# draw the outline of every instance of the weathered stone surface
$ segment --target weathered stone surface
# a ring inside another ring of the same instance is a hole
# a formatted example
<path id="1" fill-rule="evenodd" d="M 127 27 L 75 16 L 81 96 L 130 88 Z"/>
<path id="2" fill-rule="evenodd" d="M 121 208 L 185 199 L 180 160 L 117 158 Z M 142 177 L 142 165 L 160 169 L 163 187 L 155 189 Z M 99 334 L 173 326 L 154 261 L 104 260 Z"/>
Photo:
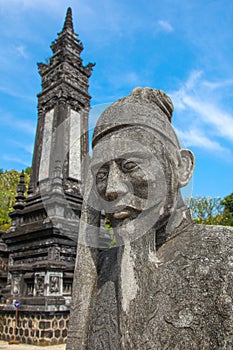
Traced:
<path id="1" fill-rule="evenodd" d="M 192 221 L 189 210 L 185 206 L 180 194 L 180 188 L 188 183 L 193 171 L 194 159 L 190 151 L 181 149 L 171 125 L 171 116 L 173 108 L 171 101 L 162 91 L 138 88 L 127 97 L 117 101 L 104 112 L 97 123 L 93 138 L 93 158 L 90 166 L 82 211 L 77 258 L 74 281 L 73 308 L 71 315 L 67 346 L 66 350 L 115 350 L 214 349 L 232 349 L 233 345 L 233 299 L 233 228 L 228 227 L 195 225 Z M 108 250 L 100 249 L 98 238 L 100 227 L 100 214 L 104 210 L 112 226 L 116 237 L 116 246 Z"/>
<path id="2" fill-rule="evenodd" d="M 130 253 L 134 257 L 135 275 L 138 288 L 135 299 L 131 301 L 128 310 L 121 312 L 121 327 L 122 349 L 231 349 L 233 340 L 232 319 L 232 255 L 233 248 L 232 229 L 217 227 L 216 228 L 191 225 L 167 242 L 158 250 L 156 263 L 149 259 L 149 237 L 134 244 Z"/>

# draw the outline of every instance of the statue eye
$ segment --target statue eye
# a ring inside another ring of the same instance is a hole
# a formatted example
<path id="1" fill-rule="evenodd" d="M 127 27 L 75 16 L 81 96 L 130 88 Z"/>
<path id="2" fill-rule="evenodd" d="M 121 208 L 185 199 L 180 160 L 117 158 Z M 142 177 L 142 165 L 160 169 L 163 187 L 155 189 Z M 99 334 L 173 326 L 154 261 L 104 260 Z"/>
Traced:
<path id="1" fill-rule="evenodd" d="M 103 181 L 106 177 L 107 179 L 108 173 L 108 171 L 103 169 L 100 169 L 96 175 L 96 179 L 100 181 Z"/>
<path id="2" fill-rule="evenodd" d="M 138 166 L 138 164 L 132 161 L 124 160 L 123 162 L 122 160 L 121 167 L 124 172 L 129 172 L 135 170 Z"/>

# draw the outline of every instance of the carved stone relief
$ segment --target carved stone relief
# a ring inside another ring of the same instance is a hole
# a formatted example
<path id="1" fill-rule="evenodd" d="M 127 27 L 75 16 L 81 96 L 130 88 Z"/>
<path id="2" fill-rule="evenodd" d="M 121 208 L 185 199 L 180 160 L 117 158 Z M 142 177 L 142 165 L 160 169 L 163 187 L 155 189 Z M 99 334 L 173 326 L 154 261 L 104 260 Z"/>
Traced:
<path id="1" fill-rule="evenodd" d="M 40 273 L 36 273 L 35 276 L 35 280 L 34 295 L 37 296 L 44 296 L 45 292 L 45 275 L 44 273 L 38 274 Z"/>
<path id="2" fill-rule="evenodd" d="M 46 281 L 48 285 L 47 294 L 48 296 L 53 295 L 57 295 L 55 296 L 62 295 L 63 287 L 63 273 L 61 272 L 55 272 L 50 271 L 52 272 L 47 272 L 46 277 Z"/>
<path id="3" fill-rule="evenodd" d="M 21 287 L 21 280 L 22 276 L 21 275 L 19 276 L 12 275 L 12 294 L 15 296 L 20 295 L 21 290 L 20 285 Z"/>
<path id="4" fill-rule="evenodd" d="M 50 276 L 49 285 L 49 292 L 50 294 L 59 293 L 60 289 L 60 277 L 58 276 Z"/>

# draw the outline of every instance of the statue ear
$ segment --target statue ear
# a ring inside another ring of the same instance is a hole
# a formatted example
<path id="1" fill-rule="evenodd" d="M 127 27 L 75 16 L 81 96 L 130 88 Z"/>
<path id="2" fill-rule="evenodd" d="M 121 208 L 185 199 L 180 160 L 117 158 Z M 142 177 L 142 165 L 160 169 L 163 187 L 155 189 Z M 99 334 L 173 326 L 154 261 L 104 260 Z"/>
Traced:
<path id="1" fill-rule="evenodd" d="M 184 187 L 189 181 L 192 176 L 194 168 L 195 161 L 193 153 L 190 150 L 186 149 L 182 149 L 178 152 L 180 152 L 180 163 L 178 167 L 178 175 L 179 183 L 180 187 Z"/>

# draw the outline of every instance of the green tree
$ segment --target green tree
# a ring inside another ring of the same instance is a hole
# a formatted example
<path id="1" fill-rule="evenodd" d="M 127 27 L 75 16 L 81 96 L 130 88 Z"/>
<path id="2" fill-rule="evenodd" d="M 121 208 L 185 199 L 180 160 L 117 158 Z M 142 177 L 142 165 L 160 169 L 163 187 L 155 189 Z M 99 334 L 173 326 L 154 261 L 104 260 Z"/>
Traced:
<path id="1" fill-rule="evenodd" d="M 116 246 L 116 237 L 114 233 L 114 231 L 112 227 L 109 219 L 107 218 L 105 218 L 105 228 L 107 228 L 109 232 L 109 233 L 112 237 L 112 239 L 109 245 L 109 248 L 112 248 Z"/>
<path id="2" fill-rule="evenodd" d="M 222 224 L 226 226 L 233 226 L 233 193 L 231 193 L 231 194 L 227 196 L 221 201 L 221 205 L 225 206 L 224 207 L 223 213 Z"/>
<path id="3" fill-rule="evenodd" d="M 224 207 L 223 205 L 220 197 L 214 198 L 210 198 L 203 196 L 199 197 L 192 197 L 185 200 L 186 204 L 190 207 L 194 221 L 199 224 L 220 225 L 222 225 L 223 219 L 223 215 Z"/>
<path id="4" fill-rule="evenodd" d="M 221 225 L 228 226 L 233 226 L 233 193 L 227 196 L 222 200 L 220 197 L 216 198 L 208 198 L 203 196 L 201 197 L 192 197 L 185 200 L 186 204 L 190 207 L 194 221 L 199 224 Z"/>
<path id="5" fill-rule="evenodd" d="M 17 186 L 19 182 L 20 174 L 21 173 L 16 170 L 6 170 L 0 169 L 0 229 L 3 230 L 7 230 L 10 226 L 11 224 L 11 220 L 9 216 L 9 211 L 13 211 L 13 207 L 15 203 L 15 198 L 16 194 Z M 26 187 L 27 189 L 30 179 L 30 172 L 31 168 L 26 168 L 25 171 L 25 181 Z"/>

